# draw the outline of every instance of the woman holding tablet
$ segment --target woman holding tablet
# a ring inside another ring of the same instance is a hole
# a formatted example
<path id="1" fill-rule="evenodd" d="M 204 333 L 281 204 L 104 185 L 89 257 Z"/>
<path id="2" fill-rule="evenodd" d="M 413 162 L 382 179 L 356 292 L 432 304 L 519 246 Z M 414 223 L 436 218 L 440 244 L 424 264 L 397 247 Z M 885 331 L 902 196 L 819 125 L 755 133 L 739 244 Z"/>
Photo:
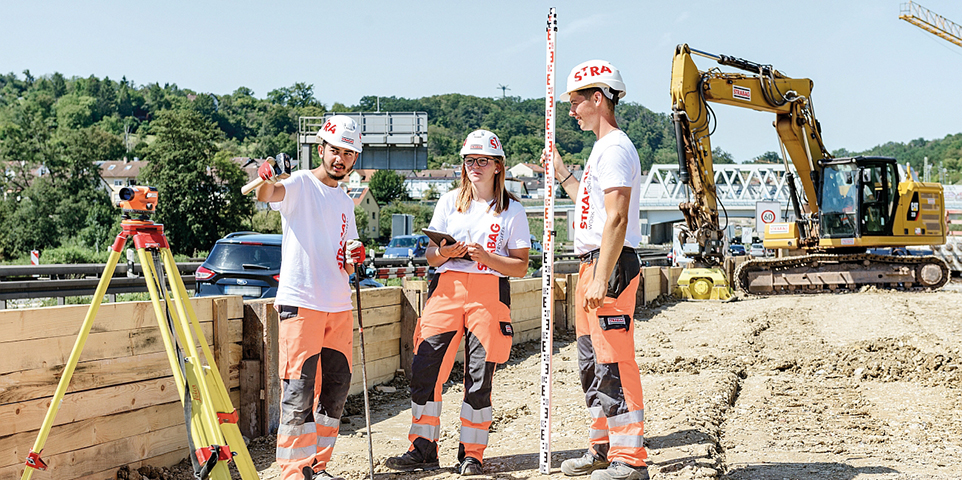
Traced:
<path id="1" fill-rule="evenodd" d="M 512 343 L 509 277 L 522 277 L 527 273 L 530 238 L 526 215 L 521 203 L 505 189 L 505 156 L 498 136 L 486 130 L 476 130 L 467 137 L 460 153 L 463 160 L 460 187 L 442 196 L 439 200 L 430 226 L 431 230 L 447 233 L 457 240 L 454 244 L 431 242 L 426 253 L 428 263 L 438 269 L 429 287 L 428 298 L 415 332 L 411 387 L 412 403 L 412 426 L 409 433 L 411 445 L 407 453 L 387 459 L 387 467 L 404 471 L 439 469 L 437 446 L 439 440 L 442 385 L 449 377 L 461 339 L 465 338 L 464 400 L 461 409 L 460 445 L 457 457 L 461 476 L 482 474 L 482 460 L 492 419 L 491 394 L 494 372 L 497 365 L 508 360 Z"/>

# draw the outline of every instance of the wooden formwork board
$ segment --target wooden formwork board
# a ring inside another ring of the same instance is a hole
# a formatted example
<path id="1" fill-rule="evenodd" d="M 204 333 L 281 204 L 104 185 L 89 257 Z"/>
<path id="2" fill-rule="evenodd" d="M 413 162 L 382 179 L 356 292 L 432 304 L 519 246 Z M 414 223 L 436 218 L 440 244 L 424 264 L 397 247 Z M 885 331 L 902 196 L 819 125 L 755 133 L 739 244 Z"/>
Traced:
<path id="1" fill-rule="evenodd" d="M 362 288 L 362 309 L 365 314 L 369 309 L 390 305 L 399 305 L 402 292 L 401 287 L 383 287 L 381 288 Z M 352 287 L 352 294 L 351 298 L 352 304 L 352 308 L 355 312 L 357 308 L 356 295 Z"/>
<path id="2" fill-rule="evenodd" d="M 61 336 L 76 337 L 88 310 L 87 306 L 77 305 L 11 310 L 0 310 L 0 331 L 5 332 L 0 341 L 0 345 L 34 339 L 40 339 Z M 153 307 L 149 301 L 143 302 L 126 302 L 101 304 L 93 323 L 91 332 L 100 332 L 141 328 L 157 328 L 158 324 L 154 316 Z M 243 318 L 243 300 L 237 296 L 217 297 L 197 297 L 189 299 L 192 307 L 201 323 L 213 321 L 213 301 L 217 299 L 227 299 L 227 314 L 229 318 Z"/>
<path id="3" fill-rule="evenodd" d="M 155 325 L 148 327 L 141 327 L 104 331 L 98 328 L 89 334 L 79 360 L 86 361 L 101 359 L 112 359 L 165 351 L 159 327 Z M 5 353 L 0 359 L 0 374 L 32 369 L 65 365 L 77 339 L 76 333 L 68 335 L 26 339 L 16 342 L 0 343 L 0 347 Z M 233 319 L 228 322 L 228 337 L 231 343 L 240 343 L 242 339 L 242 323 L 240 319 Z M 208 320 L 199 322 L 202 331 L 209 346 L 213 345 L 214 322 Z"/>
<path id="4" fill-rule="evenodd" d="M 172 402 L 123 413 L 88 419 L 52 428 L 45 445 L 45 451 L 53 453 L 63 453 L 81 449 L 94 445 L 173 426 L 184 425 L 184 411 L 180 402 Z M 30 451 L 37 436 L 37 429 L 0 438 L 0 467 L 22 463 Z"/>
<path id="5" fill-rule="evenodd" d="M 369 328 L 373 326 L 397 323 L 400 316 L 401 308 L 401 304 L 393 304 L 374 307 L 365 306 L 362 310 L 362 318 L 365 328 Z M 356 331 L 358 327 L 357 313 L 355 309 L 354 314 L 354 322 L 353 327 Z"/>
<path id="6" fill-rule="evenodd" d="M 531 278 L 529 279 L 518 279 L 510 281 L 510 292 L 512 296 L 523 293 L 535 291 L 540 292 L 542 287 L 542 278 Z"/>
<path id="7" fill-rule="evenodd" d="M 79 362 L 67 388 L 68 393 L 106 387 L 164 377 L 171 375 L 171 369 L 166 353 L 162 351 L 142 355 Z M 63 367 L 62 365 L 52 365 L 48 367 L 25 370 L 0 375 L 0 405 L 10 403 L 26 401 L 52 395 L 56 389 Z M 229 356 L 226 363 L 228 375 L 224 380 L 229 388 L 237 387 L 239 379 L 239 366 L 242 356 L 242 346 L 233 342 L 228 348 Z"/>
<path id="8" fill-rule="evenodd" d="M 662 285 L 660 267 L 642 267 L 643 284 L 638 287 L 643 287 L 645 304 L 651 301 L 663 293 L 661 289 Z"/>
<path id="9" fill-rule="evenodd" d="M 396 322 L 394 323 L 377 325 L 372 327 L 368 326 L 365 327 L 365 341 L 369 344 L 374 344 L 385 341 L 392 340 L 399 340 L 400 336 L 400 324 Z M 355 346 L 360 346 L 359 332 L 356 329 L 353 333 L 353 341 Z"/>
<path id="10" fill-rule="evenodd" d="M 368 360 L 367 365 L 368 389 L 380 383 L 384 383 L 393 379 L 395 373 L 399 367 L 399 357 L 390 357 L 377 360 Z M 363 379 L 361 365 L 358 363 L 353 366 L 351 386 L 349 394 L 363 393 L 363 386 L 362 388 Z"/>
<path id="11" fill-rule="evenodd" d="M 179 400 L 172 376 L 139 382 L 73 393 L 65 395 L 54 425 L 61 425 L 87 419 L 129 411 Z M 43 398 L 14 404 L 0 405 L 0 437 L 14 433 L 39 429 L 50 403 L 50 398 Z"/>
<path id="12" fill-rule="evenodd" d="M 183 458 L 187 448 L 187 432 L 183 420 L 183 411 L 179 401 L 175 401 L 172 408 L 180 409 L 180 423 L 174 425 L 107 441 L 100 440 L 94 445 L 69 451 L 54 451 L 51 445 L 45 449 L 44 459 L 59 478 L 78 478 L 98 473 L 114 470 L 122 466 L 140 463 L 147 464 L 143 459 L 158 458 L 165 459 L 172 463 L 162 464 L 151 464 L 157 466 L 168 466 Z M 17 464 L 0 467 L 0 478 L 19 478 L 22 474 L 25 465 L 21 462 Z M 232 403 L 238 401 L 239 392 L 233 390 L 230 394 Z"/>
<path id="13" fill-rule="evenodd" d="M 183 447 L 186 443 L 186 431 L 184 426 L 176 426 L 147 432 L 147 433 L 108 442 L 101 442 L 86 448 L 69 452 L 53 454 L 52 451 L 44 455 L 44 459 L 58 478 L 71 478 L 92 473 L 144 458 L 168 452 Z M 0 478 L 11 479 L 20 477 L 25 467 L 21 464 L 0 468 Z"/>
<path id="14" fill-rule="evenodd" d="M 365 334 L 366 339 L 365 352 L 367 361 L 370 362 L 376 360 L 398 356 L 399 354 L 400 343 L 398 337 L 392 340 L 382 341 L 375 343 L 370 341 Z M 352 363 L 357 373 L 361 363 L 360 345 L 358 343 L 354 349 Z"/>

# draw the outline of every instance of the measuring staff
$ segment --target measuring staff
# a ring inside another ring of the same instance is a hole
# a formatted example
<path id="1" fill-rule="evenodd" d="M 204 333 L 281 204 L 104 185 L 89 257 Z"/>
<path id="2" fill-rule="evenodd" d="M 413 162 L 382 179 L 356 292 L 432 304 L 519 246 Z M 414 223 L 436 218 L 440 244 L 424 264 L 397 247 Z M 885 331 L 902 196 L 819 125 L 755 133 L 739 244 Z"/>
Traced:
<path id="1" fill-rule="evenodd" d="M 483 454 L 488 442 L 488 432 L 492 419 L 491 393 L 495 368 L 509 359 L 513 333 L 510 315 L 510 288 L 507 277 L 522 277 L 527 273 L 530 236 L 525 211 L 519 201 L 505 189 L 505 157 L 500 141 L 496 135 L 486 130 L 478 130 L 469 134 L 460 152 L 463 159 L 460 187 L 442 196 L 437 204 L 429 229 L 449 234 L 457 241 L 450 245 L 443 239 L 440 246 L 432 241 L 426 252 L 428 263 L 438 269 L 430 284 L 425 308 L 416 326 L 411 380 L 412 424 L 409 434 L 410 449 L 402 455 L 387 459 L 386 467 L 404 471 L 439 469 L 438 446 L 443 384 L 449 377 L 461 339 L 465 338 L 464 397 L 460 412 L 461 425 L 458 461 L 460 475 L 477 475 L 482 473 Z"/>
<path id="2" fill-rule="evenodd" d="M 562 462 L 562 473 L 571 476 L 591 474 L 592 480 L 632 480 L 647 479 L 646 452 L 643 445 L 644 425 L 644 409 L 639 370 L 634 358 L 633 315 L 640 274 L 640 262 L 634 249 L 641 241 L 639 222 L 640 163 L 637 151 L 625 133 L 618 128 L 614 113 L 615 104 L 625 95 L 625 87 L 619 71 L 607 61 L 591 60 L 575 67 L 568 76 L 566 92 L 558 98 L 571 102 L 569 115 L 577 120 L 582 130 L 595 132 L 596 138 L 580 183 L 565 166 L 556 147 L 551 153 L 557 176 L 568 195 L 576 200 L 575 251 L 581 258 L 575 304 L 577 340 L 581 381 L 589 411 L 593 419 L 589 435 L 589 449 L 582 457 Z"/>
<path id="3" fill-rule="evenodd" d="M 300 170 L 277 183 L 275 167 L 265 162 L 257 172 L 265 182 L 257 190 L 257 200 L 269 202 L 281 212 L 283 234 L 280 278 L 275 303 L 279 316 L 279 365 L 282 387 L 276 458 L 281 467 L 283 480 L 337 479 L 325 470 L 332 454 L 352 376 L 353 318 L 349 274 L 354 273 L 354 265 L 363 265 L 365 249 L 360 242 L 351 240 L 358 238 L 354 213 L 354 203 L 338 185 L 351 171 L 362 149 L 359 125 L 349 117 L 336 114 L 327 121 L 318 133 L 321 165 L 313 170 Z"/>

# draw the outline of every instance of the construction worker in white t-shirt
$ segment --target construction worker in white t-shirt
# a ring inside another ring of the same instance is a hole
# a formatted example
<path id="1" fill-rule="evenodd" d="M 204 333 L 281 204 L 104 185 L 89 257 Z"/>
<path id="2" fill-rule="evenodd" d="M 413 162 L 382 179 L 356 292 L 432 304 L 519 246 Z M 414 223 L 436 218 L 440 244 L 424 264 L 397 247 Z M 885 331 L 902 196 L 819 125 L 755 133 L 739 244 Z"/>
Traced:
<path id="1" fill-rule="evenodd" d="M 279 182 L 274 168 L 266 162 L 257 171 L 264 182 L 257 190 L 257 200 L 271 203 L 282 215 L 282 261 L 275 305 L 279 315 L 279 370 L 282 386 L 276 457 L 284 480 L 340 479 L 327 473 L 351 381 L 353 321 L 349 276 L 364 260 L 364 248 L 357 238 L 353 201 L 338 185 L 352 170 L 362 150 L 359 125 L 349 116 L 336 115 L 328 119 L 318 133 L 321 165 L 312 170 L 302 170 Z"/>
<path id="2" fill-rule="evenodd" d="M 575 252 L 581 259 L 576 296 L 576 329 L 582 387 L 592 420 L 588 451 L 581 457 L 562 462 L 562 472 L 567 476 L 591 475 L 592 480 L 631 480 L 648 479 L 644 438 L 644 405 L 639 370 L 635 360 L 633 315 L 640 274 L 640 262 L 633 248 L 641 243 L 639 220 L 639 195 L 641 183 L 641 166 L 636 149 L 625 133 L 618 128 L 614 113 L 616 104 L 625 94 L 625 87 L 619 71 L 607 61 L 591 60 L 575 67 L 568 76 L 566 91 L 559 99 L 571 102 L 569 115 L 577 120 L 582 130 L 594 132 L 597 137 L 580 181 L 565 166 L 556 148 L 552 153 L 556 176 L 570 198 L 575 199 Z"/>
<path id="3" fill-rule="evenodd" d="M 498 137 L 485 129 L 469 134 L 460 152 L 463 159 L 460 187 L 439 198 L 429 229 L 449 234 L 456 243 L 430 243 L 426 255 L 429 264 L 438 270 L 430 284 L 425 308 L 416 326 L 411 380 L 412 424 L 409 434 L 410 446 L 406 453 L 386 460 L 386 467 L 403 471 L 439 469 L 438 448 L 443 384 L 449 377 L 462 337 L 464 337 L 464 396 L 460 411 L 461 426 L 457 468 L 461 475 L 482 475 L 483 453 L 488 443 L 488 432 L 492 419 L 491 390 L 496 366 L 508 360 L 512 343 L 509 277 L 522 277 L 527 274 L 530 237 L 526 214 L 520 202 L 505 189 L 505 156 Z"/>

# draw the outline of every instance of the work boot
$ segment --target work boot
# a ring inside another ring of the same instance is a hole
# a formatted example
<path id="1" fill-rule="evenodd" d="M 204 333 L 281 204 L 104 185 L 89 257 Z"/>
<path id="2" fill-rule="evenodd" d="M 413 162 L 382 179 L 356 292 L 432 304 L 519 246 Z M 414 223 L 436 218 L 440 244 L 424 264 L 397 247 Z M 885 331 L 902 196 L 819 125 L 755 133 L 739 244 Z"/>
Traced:
<path id="1" fill-rule="evenodd" d="M 473 457 L 466 457 L 464 461 L 460 463 L 459 469 L 460 475 L 464 476 L 481 475 L 483 472 L 482 465 L 480 461 Z"/>
<path id="2" fill-rule="evenodd" d="M 609 463 L 606 459 L 587 450 L 582 457 L 575 458 L 566 460 L 562 462 L 561 467 L 562 472 L 567 476 L 579 476 L 586 475 L 597 469 L 608 467 Z"/>
<path id="3" fill-rule="evenodd" d="M 649 480 L 649 475 L 646 466 L 634 467 L 619 461 L 615 461 L 610 464 L 607 469 L 594 471 L 591 475 L 591 480 Z"/>
<path id="4" fill-rule="evenodd" d="M 431 470 L 439 469 L 439 461 L 436 459 L 424 461 L 416 451 L 408 451 L 401 455 L 388 458 L 385 462 L 385 466 L 392 469 L 402 471 Z"/>

